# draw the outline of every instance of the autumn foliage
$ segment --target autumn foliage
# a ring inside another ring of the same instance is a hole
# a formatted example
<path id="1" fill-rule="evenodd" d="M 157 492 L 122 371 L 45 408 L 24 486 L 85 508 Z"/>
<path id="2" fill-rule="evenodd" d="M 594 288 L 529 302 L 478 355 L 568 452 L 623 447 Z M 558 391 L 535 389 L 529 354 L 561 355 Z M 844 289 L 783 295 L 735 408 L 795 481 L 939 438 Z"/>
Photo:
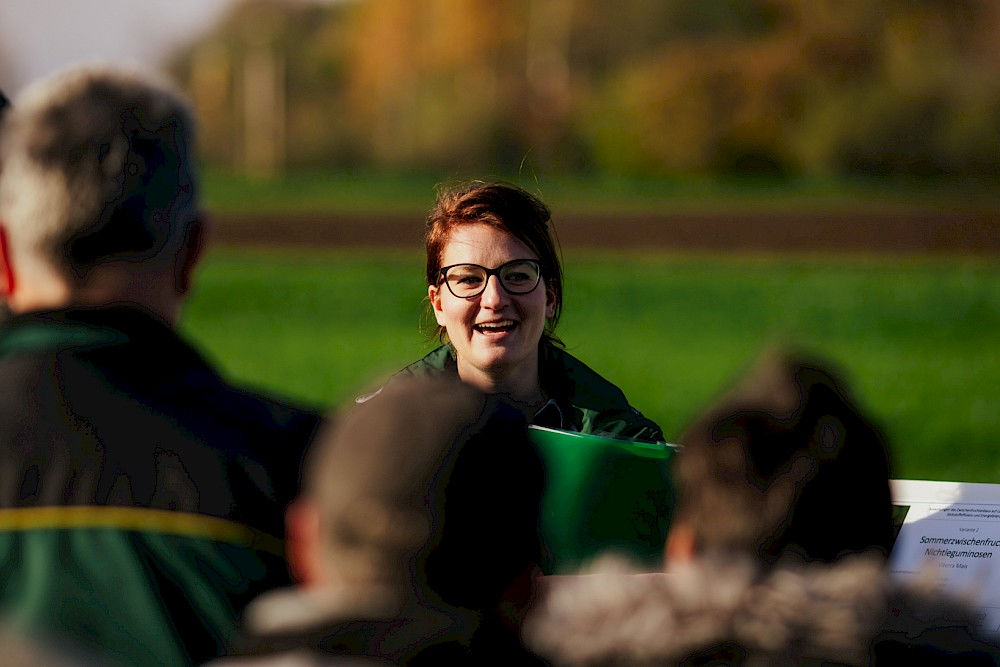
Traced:
<path id="1" fill-rule="evenodd" d="M 358 167 L 511 173 L 527 166 L 536 171 L 625 175 L 740 174 L 996 179 L 1000 174 L 1000 9 L 996 0 L 614 0 L 363 0 L 337 3 L 249 2 L 239 5 L 214 31 L 178 55 L 171 68 L 193 96 L 203 124 L 202 150 L 208 163 L 266 171 L 300 167 Z"/>

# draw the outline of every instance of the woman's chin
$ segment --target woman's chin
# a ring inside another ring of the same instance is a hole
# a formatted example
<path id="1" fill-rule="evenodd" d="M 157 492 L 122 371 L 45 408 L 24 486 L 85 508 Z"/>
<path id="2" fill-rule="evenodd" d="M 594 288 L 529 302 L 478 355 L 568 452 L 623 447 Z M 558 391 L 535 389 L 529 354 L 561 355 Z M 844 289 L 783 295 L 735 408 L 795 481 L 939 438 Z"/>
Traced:
<path id="1" fill-rule="evenodd" d="M 516 365 L 516 360 L 508 351 L 502 350 L 491 350 L 476 355 L 476 365 L 485 372 L 496 373 L 502 373 L 508 370 L 512 366 Z"/>
<path id="2" fill-rule="evenodd" d="M 531 350 L 526 350 L 521 346 L 508 345 L 498 341 L 491 341 L 491 344 L 475 346 L 470 355 L 474 365 L 483 371 L 492 374 L 503 374 L 508 372 L 529 360 Z"/>

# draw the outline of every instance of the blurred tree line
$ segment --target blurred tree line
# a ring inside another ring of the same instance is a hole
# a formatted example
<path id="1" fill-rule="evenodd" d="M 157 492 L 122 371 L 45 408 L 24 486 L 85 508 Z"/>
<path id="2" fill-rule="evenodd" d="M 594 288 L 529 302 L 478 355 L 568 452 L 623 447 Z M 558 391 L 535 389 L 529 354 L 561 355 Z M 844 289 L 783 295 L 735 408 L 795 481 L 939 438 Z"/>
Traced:
<path id="1" fill-rule="evenodd" d="M 202 153 L 209 164 L 263 172 L 302 167 L 425 169 L 511 174 L 526 166 L 534 171 L 658 176 L 696 173 L 990 179 L 1000 176 L 1000 6 L 997 0 L 365 0 L 320 4 L 257 0 L 240 3 L 214 31 L 176 56 L 170 68 L 195 102 L 202 124 Z"/>

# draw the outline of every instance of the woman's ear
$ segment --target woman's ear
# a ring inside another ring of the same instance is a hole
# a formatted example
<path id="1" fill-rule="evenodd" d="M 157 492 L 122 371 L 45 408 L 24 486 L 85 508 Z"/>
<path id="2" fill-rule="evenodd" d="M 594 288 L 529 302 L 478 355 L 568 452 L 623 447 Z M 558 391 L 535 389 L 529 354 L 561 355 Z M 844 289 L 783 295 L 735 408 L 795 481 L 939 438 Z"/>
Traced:
<path id="1" fill-rule="evenodd" d="M 550 318 L 554 317 L 556 308 L 556 296 L 554 291 L 546 285 L 546 312 L 545 314 L 546 318 Z"/>
<path id="2" fill-rule="evenodd" d="M 435 285 L 428 285 L 428 299 L 430 303 L 437 322 L 441 326 L 445 326 L 443 319 L 443 314 L 440 296 L 440 288 Z"/>

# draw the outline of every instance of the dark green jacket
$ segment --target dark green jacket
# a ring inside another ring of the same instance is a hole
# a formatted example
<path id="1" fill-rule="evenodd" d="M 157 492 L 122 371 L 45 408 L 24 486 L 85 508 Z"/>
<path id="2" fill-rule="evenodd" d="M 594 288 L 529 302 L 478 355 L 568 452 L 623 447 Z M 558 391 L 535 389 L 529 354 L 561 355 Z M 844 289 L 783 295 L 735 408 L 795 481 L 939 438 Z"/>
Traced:
<path id="1" fill-rule="evenodd" d="M 230 649 L 244 604 L 260 592 L 289 582 L 283 555 L 283 511 L 297 491 L 300 459 L 319 421 L 318 414 L 232 387 L 166 325 L 139 309 L 121 307 L 48 311 L 15 316 L 0 328 L 0 614 L 7 623 L 35 634 L 48 635 L 110 659 L 113 664 L 152 665 L 199 664 Z"/>
<path id="2" fill-rule="evenodd" d="M 582 362 L 560 348 L 544 342 L 540 346 L 540 379 L 543 390 L 551 401 L 538 412 L 532 422 L 536 425 L 583 433 L 650 442 L 662 442 L 664 438 L 661 428 L 631 406 L 621 390 Z M 402 370 L 403 374 L 419 375 L 445 372 L 458 374 L 454 350 L 450 345 L 442 345 Z"/>

